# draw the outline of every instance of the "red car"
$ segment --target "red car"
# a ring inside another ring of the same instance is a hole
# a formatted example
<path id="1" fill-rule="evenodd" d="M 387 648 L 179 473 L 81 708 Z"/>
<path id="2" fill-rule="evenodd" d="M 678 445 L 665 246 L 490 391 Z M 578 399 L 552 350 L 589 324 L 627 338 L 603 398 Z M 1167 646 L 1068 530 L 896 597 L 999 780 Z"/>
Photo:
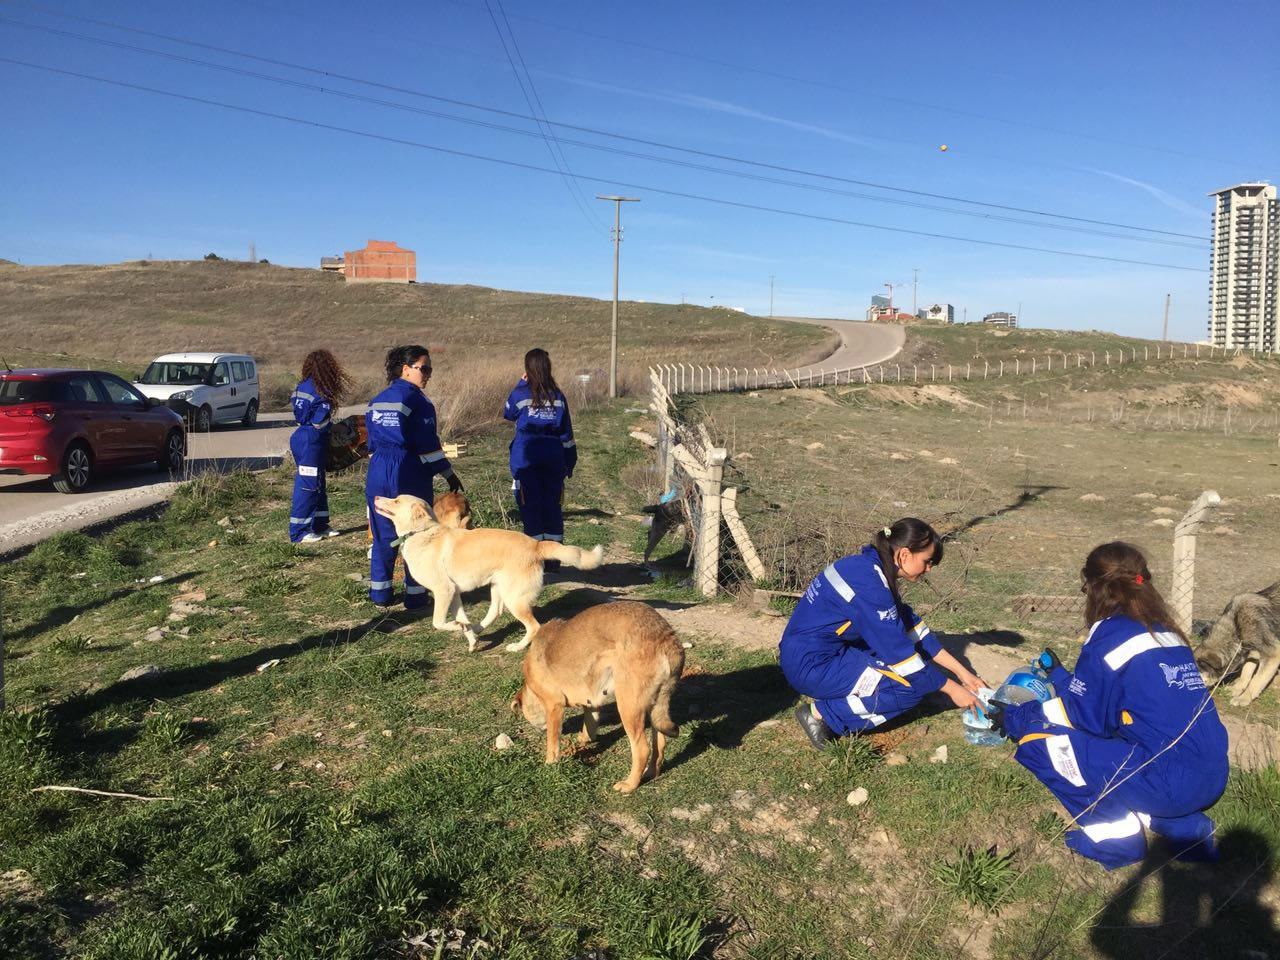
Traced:
<path id="1" fill-rule="evenodd" d="M 49 369 L 0 370 L 0 474 L 51 475 L 55 488 L 64 494 L 85 491 L 100 468 L 150 462 L 173 475 L 181 473 L 186 453 L 186 436 L 183 418 L 157 401 L 150 401 L 119 376 L 101 371 Z"/>

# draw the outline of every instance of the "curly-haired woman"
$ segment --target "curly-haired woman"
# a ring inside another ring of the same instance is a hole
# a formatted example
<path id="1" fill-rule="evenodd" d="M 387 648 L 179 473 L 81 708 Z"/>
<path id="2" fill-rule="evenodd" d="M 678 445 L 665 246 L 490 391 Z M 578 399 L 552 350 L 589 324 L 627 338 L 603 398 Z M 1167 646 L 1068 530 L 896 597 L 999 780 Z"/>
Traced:
<path id="1" fill-rule="evenodd" d="M 341 402 L 351 385 L 351 379 L 330 351 L 318 348 L 307 355 L 303 362 L 302 378 L 291 398 L 293 413 L 298 426 L 290 437 L 290 448 L 297 466 L 289 522 L 290 541 L 306 543 L 317 542 L 328 536 L 337 536 L 338 532 L 330 527 L 325 472 L 332 412 Z"/>

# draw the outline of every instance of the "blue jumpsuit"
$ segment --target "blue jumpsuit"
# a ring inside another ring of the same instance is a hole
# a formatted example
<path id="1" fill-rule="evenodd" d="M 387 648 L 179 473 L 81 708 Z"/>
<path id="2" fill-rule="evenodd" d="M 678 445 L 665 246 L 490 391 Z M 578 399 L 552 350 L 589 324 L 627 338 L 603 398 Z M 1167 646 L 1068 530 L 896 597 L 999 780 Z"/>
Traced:
<path id="1" fill-rule="evenodd" d="M 515 422 L 515 435 L 510 448 L 510 468 L 525 534 L 537 540 L 562 541 L 564 528 L 561 506 L 565 480 L 571 477 L 578 459 L 568 408 L 563 394 L 557 389 L 553 405 L 534 406 L 527 380 L 523 377 L 508 397 L 503 412 L 505 419 Z"/>
<path id="2" fill-rule="evenodd" d="M 876 549 L 868 545 L 858 554 L 845 556 L 832 563 L 809 584 L 784 630 L 780 644 L 780 664 L 788 682 L 799 693 L 813 698 L 824 721 L 837 735 L 867 731 L 914 707 L 925 695 L 942 687 L 946 678 L 930 660 L 943 648 L 924 623 L 907 607 L 907 622 L 903 622 L 885 578 Z"/>
<path id="3" fill-rule="evenodd" d="M 331 405 L 320 393 L 310 377 L 300 382 L 291 397 L 292 410 L 298 426 L 290 437 L 290 448 L 297 465 L 289 522 L 289 537 L 292 542 L 298 542 L 306 533 L 324 534 L 329 528 L 329 507 L 327 497 L 325 470 L 330 437 Z"/>
<path id="4" fill-rule="evenodd" d="M 1176 853 L 1187 859 L 1214 859 L 1213 821 L 1203 812 L 1223 794 L 1228 776 L 1227 735 L 1189 649 L 1176 634 L 1157 629 L 1152 633 L 1136 620 L 1118 614 L 1093 624 L 1073 673 L 1059 666 L 1050 677 L 1058 697 L 1043 704 L 1032 702 L 1007 709 L 1005 727 L 1017 746 L 1014 758 L 1038 777 L 1061 802 L 1080 828 L 1066 833 L 1066 846 L 1112 869 L 1141 859 L 1146 853 L 1144 826 L 1166 837 Z"/>
<path id="5" fill-rule="evenodd" d="M 371 400 L 365 416 L 371 457 L 366 482 L 366 501 L 373 534 L 370 581 L 370 601 L 385 606 L 392 602 L 392 579 L 397 550 L 392 544 L 398 537 L 392 522 L 373 511 L 374 496 L 394 497 L 404 494 L 420 497 L 430 505 L 433 501 L 432 479 L 438 474 L 448 479 L 453 474 L 437 434 L 435 408 L 419 388 L 403 379 L 398 379 Z M 426 588 L 416 583 L 406 569 L 404 605 L 407 609 L 420 608 L 426 604 Z"/>

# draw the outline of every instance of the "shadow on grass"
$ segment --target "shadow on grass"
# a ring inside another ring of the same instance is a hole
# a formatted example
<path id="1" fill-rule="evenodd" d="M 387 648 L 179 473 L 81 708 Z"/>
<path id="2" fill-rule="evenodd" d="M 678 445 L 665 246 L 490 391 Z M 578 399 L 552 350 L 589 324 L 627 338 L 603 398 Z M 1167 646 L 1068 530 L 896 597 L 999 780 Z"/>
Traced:
<path id="1" fill-rule="evenodd" d="M 748 734 L 763 721 L 771 718 L 796 702 L 797 696 L 787 683 L 777 664 L 769 663 L 718 674 L 694 674 L 681 678 L 672 702 L 672 719 L 682 727 L 682 737 L 689 736 L 689 743 L 667 762 L 664 769 L 671 769 L 696 758 L 710 748 L 729 750 L 738 749 Z"/>
<path id="2" fill-rule="evenodd" d="M 403 626 L 430 617 L 430 607 L 417 610 L 382 614 L 355 627 L 311 634 L 298 640 L 257 648 L 236 658 L 169 670 L 128 680 L 119 680 L 100 689 L 73 696 L 51 708 L 50 715 L 58 730 L 57 742 L 69 753 L 85 754 L 114 752 L 137 737 L 137 727 L 90 732 L 82 729 L 81 722 L 101 710 L 118 705 L 167 702 L 259 671 L 260 666 L 273 660 L 285 661 L 319 647 L 338 649 L 358 642 L 370 634 L 389 634 Z M 433 665 L 423 660 L 412 667 L 422 673 L 428 672 Z"/>
<path id="3" fill-rule="evenodd" d="M 138 588 L 131 586 L 118 589 L 98 599 L 85 603 L 55 606 L 39 620 L 18 630 L 8 633 L 6 639 L 10 642 L 16 642 L 65 625 L 82 614 L 106 605 L 135 593 L 181 583 L 198 575 L 199 571 L 192 571 L 168 577 L 161 581 L 146 584 Z"/>
<path id="4" fill-rule="evenodd" d="M 946 530 L 943 535 L 947 540 L 969 531 L 985 522 L 1026 507 L 1049 491 L 1070 488 L 1054 485 L 1042 484 L 1040 485 L 1028 485 L 1020 495 L 1012 503 L 981 515 L 973 517 L 953 528 Z"/>
<path id="5" fill-rule="evenodd" d="M 1153 844 L 1136 875 L 1108 902 L 1089 935 L 1093 945 L 1103 956 L 1125 960 L 1136 957 L 1155 956 L 1176 960 L 1206 957 L 1274 957 L 1280 955 L 1280 937 L 1270 908 L 1261 899 L 1272 877 L 1274 852 L 1264 836 L 1249 829 L 1232 829 L 1220 836 L 1221 862 L 1216 864 L 1185 863 L 1170 860 L 1160 844 Z M 1158 887 L 1160 915 L 1151 922 L 1137 920 L 1134 913 L 1145 887 Z"/>

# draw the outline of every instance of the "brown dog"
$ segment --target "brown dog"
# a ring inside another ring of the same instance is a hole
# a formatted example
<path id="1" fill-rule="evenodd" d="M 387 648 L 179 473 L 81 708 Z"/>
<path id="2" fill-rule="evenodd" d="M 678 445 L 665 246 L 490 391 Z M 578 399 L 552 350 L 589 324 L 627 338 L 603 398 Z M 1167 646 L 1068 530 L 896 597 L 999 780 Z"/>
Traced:
<path id="1" fill-rule="evenodd" d="M 435 498 L 431 509 L 437 520 L 441 525 L 455 529 L 474 529 L 474 525 L 469 502 L 462 492 L 447 492 Z"/>
<path id="2" fill-rule="evenodd" d="M 555 619 L 543 625 L 522 662 L 525 681 L 511 708 L 519 708 L 534 727 L 547 727 L 546 763 L 551 764 L 558 760 L 560 731 L 565 706 L 584 706 L 584 725 L 579 740 L 584 743 L 595 740 L 601 705 L 615 699 L 620 719 L 630 743 L 632 761 L 629 776 L 613 785 L 620 792 L 631 793 L 643 780 L 658 776 L 664 756 L 666 737 L 679 735 L 669 715 L 670 698 L 683 669 L 684 650 L 668 623 L 647 605 L 632 601 L 617 601 L 594 606 L 567 621 Z M 651 746 L 646 719 L 655 731 L 656 749 Z"/>
<path id="3" fill-rule="evenodd" d="M 442 523 L 422 499 L 408 494 L 394 498 L 374 497 L 374 510 L 391 521 L 403 543 L 400 550 L 407 568 L 415 580 L 429 590 L 434 598 L 433 627 L 438 630 L 462 630 L 467 636 L 469 650 L 474 650 L 478 638 L 461 603 L 461 592 L 489 585 L 491 592 L 491 606 L 479 626 L 481 631 L 490 626 L 506 608 L 526 627 L 524 639 L 507 645 L 507 650 L 523 650 L 540 627 L 532 608 L 542 587 L 544 560 L 555 559 L 579 569 L 594 569 L 602 563 L 603 549 L 600 545 L 589 551 L 552 541 L 537 541 L 522 533 L 508 530 L 455 528 Z M 442 512 L 448 508 L 447 496 L 440 498 Z"/>

